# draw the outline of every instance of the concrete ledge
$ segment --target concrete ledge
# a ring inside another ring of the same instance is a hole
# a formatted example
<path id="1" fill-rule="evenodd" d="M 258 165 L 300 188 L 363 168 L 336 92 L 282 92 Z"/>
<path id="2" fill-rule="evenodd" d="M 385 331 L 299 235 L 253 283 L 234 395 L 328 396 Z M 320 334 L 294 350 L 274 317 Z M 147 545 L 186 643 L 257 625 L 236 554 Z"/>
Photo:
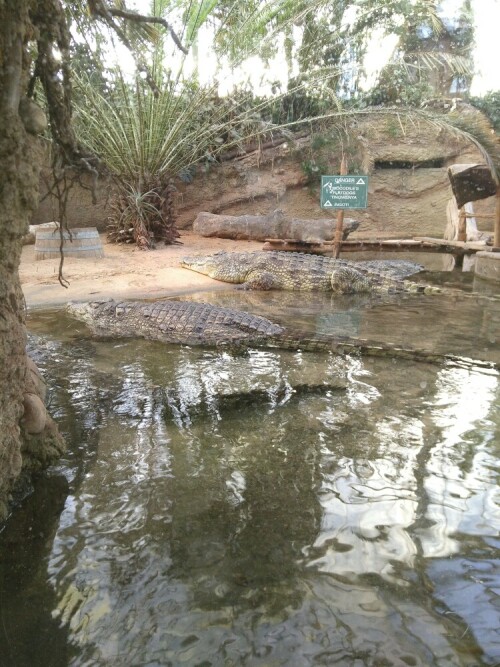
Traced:
<path id="1" fill-rule="evenodd" d="M 500 252 L 483 251 L 476 254 L 475 275 L 481 278 L 493 281 L 500 283 Z"/>

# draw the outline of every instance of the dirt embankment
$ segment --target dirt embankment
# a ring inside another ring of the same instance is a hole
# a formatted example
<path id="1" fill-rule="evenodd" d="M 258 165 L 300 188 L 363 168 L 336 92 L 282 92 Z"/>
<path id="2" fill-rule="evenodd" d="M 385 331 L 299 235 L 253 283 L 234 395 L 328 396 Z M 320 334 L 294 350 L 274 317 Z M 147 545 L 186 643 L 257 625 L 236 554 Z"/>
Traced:
<path id="1" fill-rule="evenodd" d="M 449 135 L 432 126 L 418 125 L 390 116 L 357 122 L 352 129 L 356 144 L 350 147 L 348 168 L 353 173 L 369 174 L 368 208 L 352 211 L 352 217 L 361 223 L 353 238 L 410 238 L 414 236 L 442 237 L 446 226 L 446 208 L 452 193 L 446 169 L 452 163 L 482 162 L 482 158 L 472 146 Z M 189 183 L 176 178 L 178 218 L 177 223 L 180 229 L 191 229 L 194 220 L 201 211 L 229 215 L 267 215 L 280 208 L 288 218 L 318 219 L 330 215 L 319 206 L 320 174 L 338 174 L 342 145 L 328 132 L 316 134 L 296 137 L 294 141 L 266 147 L 233 157 L 209 168 L 199 167 Z M 90 191 L 76 187 L 71 191 L 68 206 L 68 220 L 71 227 L 94 226 L 105 232 L 109 210 L 107 197 L 112 190 L 110 182 L 102 181 L 98 186 L 96 206 L 92 205 Z M 57 205 L 53 198 L 45 197 L 33 220 L 34 225 L 56 219 Z M 477 214 L 494 212 L 494 202 L 491 198 L 475 204 Z M 41 193 L 47 192 L 48 171 L 42 179 Z M 488 231 L 489 223 L 479 220 L 479 229 Z"/>

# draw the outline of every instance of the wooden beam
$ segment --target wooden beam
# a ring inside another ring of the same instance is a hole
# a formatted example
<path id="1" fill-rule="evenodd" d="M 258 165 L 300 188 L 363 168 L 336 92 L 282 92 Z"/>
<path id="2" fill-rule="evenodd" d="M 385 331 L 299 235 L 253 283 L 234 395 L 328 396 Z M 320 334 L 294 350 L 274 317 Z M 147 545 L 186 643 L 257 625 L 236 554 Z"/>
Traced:
<path id="1" fill-rule="evenodd" d="M 450 166 L 447 170 L 453 192 L 459 209 L 469 202 L 487 198 L 496 194 L 497 189 L 497 185 L 493 176 L 488 166 L 484 164 L 455 164 Z"/>
<path id="2" fill-rule="evenodd" d="M 344 210 L 340 209 L 337 213 L 337 219 L 335 231 L 333 249 L 332 254 L 333 258 L 338 258 L 339 256 L 342 242 L 343 232 L 344 214 Z M 348 171 L 347 166 L 347 161 L 343 153 L 340 170 L 340 175 L 347 175 Z"/>
<path id="3" fill-rule="evenodd" d="M 496 208 L 494 228 L 494 239 L 493 243 L 496 248 L 500 247 L 500 186 L 498 186 L 496 193 Z"/>
<path id="4" fill-rule="evenodd" d="M 458 217 L 458 221 L 457 240 L 460 241 L 465 242 L 467 238 L 466 231 L 466 214 L 463 206 L 462 208 L 459 209 Z"/>
<path id="5" fill-rule="evenodd" d="M 492 248 L 481 243 L 469 242 L 450 241 L 428 237 L 418 237 L 413 239 L 365 240 L 347 240 L 342 242 L 342 252 L 380 251 L 387 252 L 423 252 L 452 254 L 456 256 L 460 256 L 481 251 L 488 251 Z M 267 239 L 262 249 L 267 251 L 276 250 L 322 254 L 330 254 L 332 242 L 318 243 L 299 242 L 289 239 Z"/>

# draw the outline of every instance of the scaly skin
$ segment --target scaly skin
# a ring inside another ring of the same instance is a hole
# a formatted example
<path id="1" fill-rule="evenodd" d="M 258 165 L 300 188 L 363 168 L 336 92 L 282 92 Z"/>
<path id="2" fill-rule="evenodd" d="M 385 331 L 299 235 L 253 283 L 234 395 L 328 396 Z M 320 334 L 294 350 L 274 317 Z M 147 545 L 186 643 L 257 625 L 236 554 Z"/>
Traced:
<path id="1" fill-rule="evenodd" d="M 244 289 L 311 291 L 330 291 L 339 294 L 382 292 L 386 293 L 395 292 L 441 293 L 439 288 L 402 279 L 405 275 L 419 271 L 418 266 L 407 262 L 398 263 L 393 261 L 353 262 L 316 255 L 272 251 L 270 252 L 232 253 L 221 252 L 212 255 L 184 258 L 181 262 L 182 266 L 221 281 L 240 284 Z"/>
<path id="2" fill-rule="evenodd" d="M 84 321 L 96 336 L 113 338 L 118 337 L 139 337 L 168 343 L 236 348 L 258 347 L 310 351 L 331 351 L 338 354 L 359 353 L 367 356 L 394 357 L 439 364 L 450 362 L 461 366 L 470 365 L 497 368 L 495 363 L 468 360 L 457 356 L 404 348 L 352 338 L 313 334 L 283 327 L 264 318 L 246 312 L 200 303 L 168 300 L 149 303 L 128 301 L 120 302 L 92 302 L 68 304 L 68 312 L 77 318 Z"/>

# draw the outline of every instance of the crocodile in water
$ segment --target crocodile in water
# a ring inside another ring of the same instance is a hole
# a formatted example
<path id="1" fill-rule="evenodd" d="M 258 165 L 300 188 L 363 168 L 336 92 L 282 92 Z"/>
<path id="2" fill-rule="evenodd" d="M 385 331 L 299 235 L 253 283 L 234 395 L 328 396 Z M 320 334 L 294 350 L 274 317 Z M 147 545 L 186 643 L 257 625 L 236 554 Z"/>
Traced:
<path id="1" fill-rule="evenodd" d="M 201 303 L 165 300 L 154 302 L 115 301 L 74 303 L 68 305 L 69 312 L 86 323 L 95 335 L 108 338 L 123 337 L 137 337 L 169 343 L 237 348 L 259 347 L 309 351 L 330 351 L 340 354 L 356 352 L 369 356 L 396 357 L 434 363 L 452 362 L 462 365 L 480 365 L 488 367 L 496 367 L 494 363 L 470 361 L 457 356 L 404 348 L 352 338 L 313 334 L 284 327 L 265 318 L 242 311 Z"/>
<path id="2" fill-rule="evenodd" d="M 440 288 L 404 280 L 406 276 L 421 270 L 421 266 L 410 262 L 395 260 L 379 260 L 363 262 L 355 262 L 312 254 L 271 251 L 236 253 L 219 252 L 211 255 L 188 257 L 181 261 L 182 266 L 221 281 L 240 284 L 243 288 L 264 290 L 275 289 L 285 290 L 332 291 L 339 294 L 345 294 L 365 292 L 399 292 L 442 293 Z"/>

